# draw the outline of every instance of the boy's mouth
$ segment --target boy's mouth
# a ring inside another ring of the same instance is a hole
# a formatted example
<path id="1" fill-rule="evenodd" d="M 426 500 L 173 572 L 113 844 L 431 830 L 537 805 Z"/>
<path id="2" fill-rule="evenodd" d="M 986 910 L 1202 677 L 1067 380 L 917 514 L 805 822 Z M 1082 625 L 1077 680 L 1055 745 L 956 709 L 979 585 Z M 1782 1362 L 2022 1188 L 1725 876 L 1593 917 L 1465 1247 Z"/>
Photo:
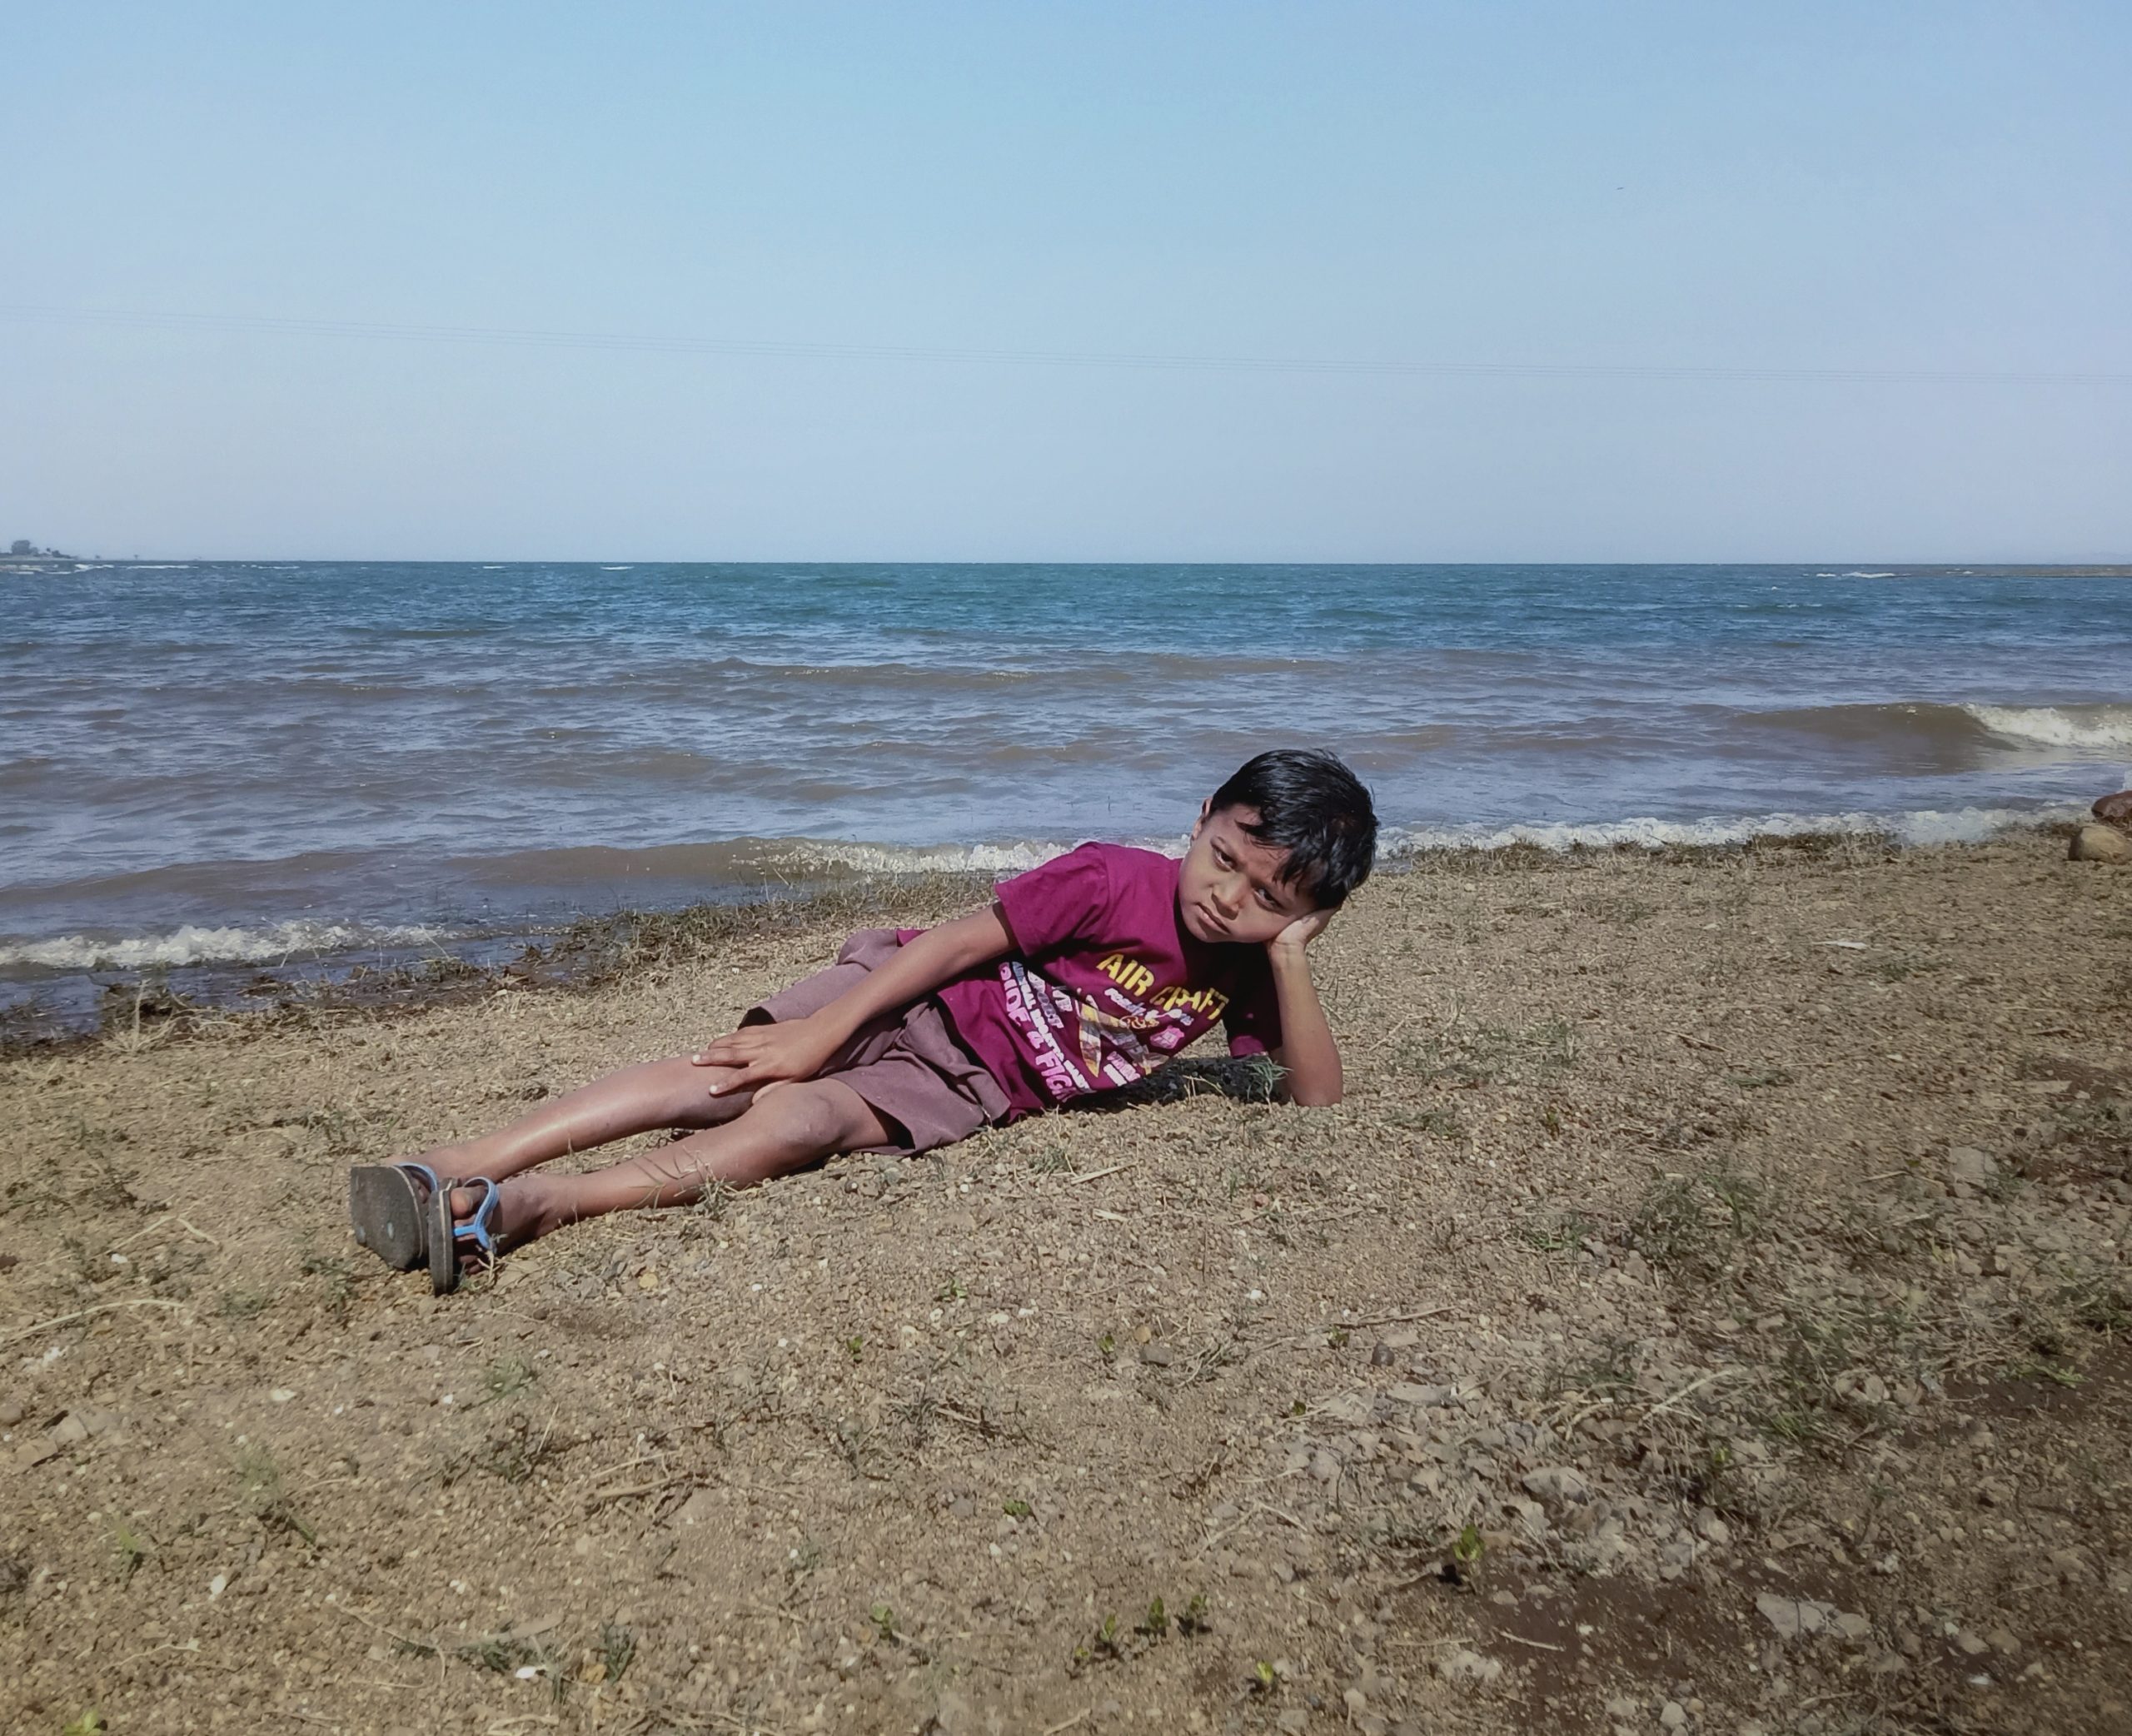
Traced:
<path id="1" fill-rule="evenodd" d="M 1198 919 L 1198 926 L 1204 935 L 1210 935 L 1215 938 L 1227 938 L 1229 933 L 1228 926 L 1216 917 L 1205 905 L 1195 904 L 1192 908 Z"/>

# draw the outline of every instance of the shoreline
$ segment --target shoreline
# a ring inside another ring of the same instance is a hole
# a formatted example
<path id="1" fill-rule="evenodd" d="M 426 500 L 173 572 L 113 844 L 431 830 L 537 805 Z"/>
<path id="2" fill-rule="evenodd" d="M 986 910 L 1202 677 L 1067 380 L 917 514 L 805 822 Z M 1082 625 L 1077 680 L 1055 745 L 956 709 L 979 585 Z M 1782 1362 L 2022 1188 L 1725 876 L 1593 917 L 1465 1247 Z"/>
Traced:
<path id="1" fill-rule="evenodd" d="M 999 876 L 982 870 L 914 874 L 873 873 L 801 895 L 698 902 L 670 910 L 625 908 L 517 935 L 484 936 L 437 947 L 417 959 L 374 966 L 374 947 L 316 955 L 295 972 L 251 962 L 83 969 L 52 978 L 74 990 L 72 1017 L 47 1012 L 36 997 L 0 1010 L 0 1060 L 31 1053 L 54 1053 L 112 1038 L 171 1040 L 203 1029 L 235 1025 L 255 1031 L 361 1013 L 415 1014 L 507 991 L 582 992 L 610 985 L 647 963 L 671 967 L 729 939 L 913 919 L 911 927 L 944 919 L 986 900 Z M 1715 863 L 1736 858 L 1818 859 L 1842 852 L 1978 849 L 2010 838 L 2070 839 L 2078 823 L 2053 818 L 2000 827 L 1990 841 L 1905 844 L 1890 832 L 1774 832 L 1717 843 L 1619 842 L 1552 845 L 1527 841 L 1430 847 L 1401 855 L 1377 871 L 1382 878 L 1584 865 L 1597 859 L 1641 858 L 1666 863 Z"/>

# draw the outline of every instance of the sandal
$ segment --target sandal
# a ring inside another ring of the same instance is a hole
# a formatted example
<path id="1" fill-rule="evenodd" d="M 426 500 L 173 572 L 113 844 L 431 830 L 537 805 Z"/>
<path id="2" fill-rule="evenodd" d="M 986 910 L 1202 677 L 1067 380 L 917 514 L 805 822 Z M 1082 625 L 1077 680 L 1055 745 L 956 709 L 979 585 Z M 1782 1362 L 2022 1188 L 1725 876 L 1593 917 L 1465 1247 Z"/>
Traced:
<path id="1" fill-rule="evenodd" d="M 433 1294 L 441 1296 L 454 1291 L 459 1281 L 462 1252 L 492 1269 L 501 1252 L 495 1228 L 500 1214 L 501 1189 L 491 1178 L 478 1176 L 462 1179 L 433 1191 L 427 1202 L 426 1235 L 428 1261 Z M 455 1219 L 451 1201 L 453 1187 L 482 1191 L 472 1213 L 463 1222 Z"/>
<path id="2" fill-rule="evenodd" d="M 416 1161 L 384 1166 L 365 1166 L 351 1168 L 349 1190 L 350 1216 L 356 1240 L 396 1270 L 408 1271 L 421 1263 L 427 1251 L 426 1216 L 428 1202 L 441 1191 L 438 1176 L 427 1166 Z"/>

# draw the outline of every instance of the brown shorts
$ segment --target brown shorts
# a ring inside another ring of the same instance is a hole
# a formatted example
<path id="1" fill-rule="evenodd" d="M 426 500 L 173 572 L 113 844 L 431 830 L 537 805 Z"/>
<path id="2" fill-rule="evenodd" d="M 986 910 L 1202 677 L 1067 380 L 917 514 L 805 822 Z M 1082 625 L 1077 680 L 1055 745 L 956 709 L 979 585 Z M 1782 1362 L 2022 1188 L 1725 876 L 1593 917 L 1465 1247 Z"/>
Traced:
<path id="1" fill-rule="evenodd" d="M 872 1150 L 913 1155 L 965 1138 L 1007 1114 L 1009 1104 L 996 1080 L 957 1041 L 939 1005 L 929 997 L 863 1027 L 816 1076 L 845 1083 L 880 1115 L 899 1141 Z M 839 953 L 837 963 L 767 998 L 742 1016 L 743 1026 L 809 1017 L 854 986 L 899 949 L 895 929 L 868 929 L 852 933 Z"/>

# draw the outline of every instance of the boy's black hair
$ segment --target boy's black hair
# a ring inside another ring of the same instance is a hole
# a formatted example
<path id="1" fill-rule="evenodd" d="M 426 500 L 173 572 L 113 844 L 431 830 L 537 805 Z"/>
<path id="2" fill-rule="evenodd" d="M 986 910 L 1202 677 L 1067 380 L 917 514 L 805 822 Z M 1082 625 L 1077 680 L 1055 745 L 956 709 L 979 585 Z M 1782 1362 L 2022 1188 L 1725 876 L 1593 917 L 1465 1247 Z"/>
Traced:
<path id="1" fill-rule="evenodd" d="M 1329 753 L 1308 749 L 1275 749 L 1255 756 L 1225 782 L 1210 798 L 1210 811 L 1248 808 L 1257 811 L 1258 821 L 1242 828 L 1258 843 L 1288 852 L 1282 878 L 1323 909 L 1337 908 L 1367 878 L 1373 864 L 1377 823 L 1370 793 L 1343 763 Z"/>

